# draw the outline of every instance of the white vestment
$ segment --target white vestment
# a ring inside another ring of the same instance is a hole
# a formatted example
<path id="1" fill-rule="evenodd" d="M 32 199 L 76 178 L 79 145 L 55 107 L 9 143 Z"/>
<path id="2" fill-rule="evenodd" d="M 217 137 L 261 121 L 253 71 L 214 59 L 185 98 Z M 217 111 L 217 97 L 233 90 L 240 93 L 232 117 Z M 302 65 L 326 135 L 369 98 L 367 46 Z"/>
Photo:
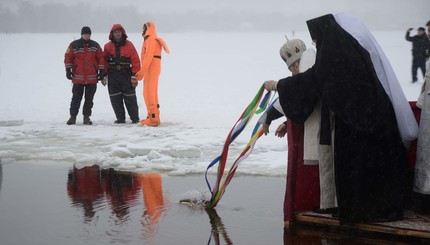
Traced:
<path id="1" fill-rule="evenodd" d="M 370 55 L 374 68 L 379 80 L 384 88 L 392 103 L 395 113 L 400 134 L 404 144 L 407 148 L 409 146 L 410 142 L 417 138 L 418 134 L 418 126 L 411 108 L 389 61 L 382 49 L 370 32 L 360 20 L 346 13 L 340 13 L 335 15 L 334 16 L 336 21 L 343 29 L 354 37 L 364 49 L 366 49 Z"/>
<path id="2" fill-rule="evenodd" d="M 415 170 L 414 191 L 423 194 L 430 195 L 430 59 L 427 63 L 427 69 L 425 79 L 425 87 L 423 92 L 420 96 L 421 106 L 421 116 L 419 130 L 419 134 L 417 148 L 417 156 Z"/>

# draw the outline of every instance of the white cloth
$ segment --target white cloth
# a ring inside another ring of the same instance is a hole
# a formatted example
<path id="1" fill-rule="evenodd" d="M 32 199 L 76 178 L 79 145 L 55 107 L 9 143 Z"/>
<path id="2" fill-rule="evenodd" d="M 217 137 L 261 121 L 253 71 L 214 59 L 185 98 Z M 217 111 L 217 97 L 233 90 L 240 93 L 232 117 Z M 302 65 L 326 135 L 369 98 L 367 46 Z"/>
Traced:
<path id="1" fill-rule="evenodd" d="M 319 140 L 320 124 L 321 118 L 320 105 L 318 104 L 314 110 L 304 123 L 304 157 L 303 157 L 305 165 L 315 165 L 319 164 Z M 316 52 L 314 48 L 309 48 L 301 54 L 299 71 L 302 73 L 309 69 L 315 64 Z"/>
<path id="2" fill-rule="evenodd" d="M 283 110 L 281 105 L 280 104 L 279 99 L 278 97 L 273 105 L 275 108 L 277 110 L 285 116 L 285 114 Z"/>
<path id="3" fill-rule="evenodd" d="M 336 194 L 335 179 L 334 164 L 333 145 L 319 145 L 320 134 L 321 114 L 321 107 L 319 102 L 314 110 L 304 123 L 304 165 L 312 165 L 319 164 L 320 195 L 320 208 L 324 209 L 337 207 Z M 313 48 L 309 48 L 302 54 L 300 62 L 300 73 L 304 72 L 315 64 L 316 52 Z M 334 142 L 334 130 L 332 126 L 332 143 Z M 333 120 L 331 126 L 335 125 L 334 124 Z"/>
<path id="4" fill-rule="evenodd" d="M 304 155 L 303 157 L 305 165 L 314 165 L 318 164 L 319 156 L 319 139 L 321 118 L 321 114 L 320 103 L 318 103 L 311 115 L 307 119 L 304 124 Z"/>
<path id="5" fill-rule="evenodd" d="M 332 145 L 319 145 L 319 167 L 320 189 L 320 208 L 323 209 L 337 207 L 336 191 L 335 182 L 334 159 L 334 131 L 332 131 Z"/>
<path id="6" fill-rule="evenodd" d="M 427 70 L 425 80 L 426 85 L 424 91 L 420 97 L 422 97 L 422 102 L 421 109 L 422 107 L 421 115 L 417 148 L 417 157 L 416 161 L 415 172 L 414 191 L 419 193 L 424 194 L 430 195 L 430 59 L 427 63 Z"/>
<path id="7" fill-rule="evenodd" d="M 369 52 L 374 68 L 379 79 L 393 105 L 401 137 L 405 146 L 408 146 L 411 141 L 417 138 L 418 134 L 418 126 L 410 106 L 403 92 L 398 80 L 388 59 L 380 46 L 370 32 L 360 20 L 346 13 L 341 13 L 334 15 L 336 21 L 344 30 L 350 34 L 359 42 L 361 46 Z"/>

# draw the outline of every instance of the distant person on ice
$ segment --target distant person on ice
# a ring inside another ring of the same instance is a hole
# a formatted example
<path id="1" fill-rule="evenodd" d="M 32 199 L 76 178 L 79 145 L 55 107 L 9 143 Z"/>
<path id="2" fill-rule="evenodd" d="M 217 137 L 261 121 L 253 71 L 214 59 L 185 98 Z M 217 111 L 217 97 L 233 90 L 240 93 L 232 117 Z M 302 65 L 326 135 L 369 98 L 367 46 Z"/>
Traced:
<path id="1" fill-rule="evenodd" d="M 124 124 L 126 119 L 124 103 L 126 107 L 131 120 L 133 124 L 139 123 L 138 107 L 135 89 L 138 83 L 135 74 L 139 71 L 140 65 L 140 61 L 136 50 L 133 44 L 127 40 L 127 35 L 123 27 L 119 23 L 112 26 L 109 37 L 110 41 L 104 45 L 104 57 L 107 65 L 108 85 L 108 89 L 112 107 L 116 116 L 115 124 Z"/>
<path id="2" fill-rule="evenodd" d="M 411 37 L 410 32 L 414 28 L 409 28 L 406 33 L 405 37 L 407 41 L 412 42 L 412 58 L 413 56 L 412 65 L 412 83 L 417 82 L 417 72 L 420 68 L 424 77 L 426 73 L 426 61 L 430 56 L 430 42 L 423 27 L 419 27 L 417 31 L 417 35 Z"/>
<path id="3" fill-rule="evenodd" d="M 144 79 L 143 95 L 147 109 L 147 118 L 140 121 L 141 125 L 156 126 L 160 125 L 160 116 L 158 94 L 158 81 L 161 70 L 161 57 L 163 48 L 167 54 L 169 50 L 163 39 L 157 36 L 156 29 L 153 22 L 144 23 L 142 35 L 144 39 L 141 52 L 141 67 L 137 75 L 137 80 L 141 80 Z"/>
<path id="4" fill-rule="evenodd" d="M 334 137 L 334 162 L 337 198 L 340 223 L 381 222 L 399 220 L 403 218 L 403 205 L 406 182 L 406 145 L 417 136 L 417 124 L 404 94 L 384 53 L 366 27 L 357 19 L 347 14 L 343 13 L 335 16 L 331 14 L 307 21 L 308 28 L 317 48 L 316 61 L 313 67 L 302 73 L 276 81 L 265 81 L 265 87 L 269 90 L 278 90 L 281 107 L 288 118 L 297 123 L 304 123 L 314 110 L 317 103 L 321 102 L 321 121 L 320 144 L 331 145 L 331 127 L 330 114 L 334 117 L 335 130 Z"/>
<path id="5" fill-rule="evenodd" d="M 90 125 L 92 124 L 90 117 L 92 113 L 93 102 L 93 98 L 96 92 L 98 80 L 103 80 L 104 75 L 104 63 L 102 50 L 99 44 L 91 39 L 91 28 L 84 26 L 81 31 L 81 38 L 72 42 L 68 47 L 66 52 L 64 61 L 66 69 L 66 75 L 67 79 L 72 80 L 73 85 L 72 92 L 73 94 L 70 106 L 70 117 L 66 124 L 71 125 L 76 124 L 76 117 L 78 113 L 83 95 L 85 94 L 85 101 L 83 107 L 83 124 Z"/>

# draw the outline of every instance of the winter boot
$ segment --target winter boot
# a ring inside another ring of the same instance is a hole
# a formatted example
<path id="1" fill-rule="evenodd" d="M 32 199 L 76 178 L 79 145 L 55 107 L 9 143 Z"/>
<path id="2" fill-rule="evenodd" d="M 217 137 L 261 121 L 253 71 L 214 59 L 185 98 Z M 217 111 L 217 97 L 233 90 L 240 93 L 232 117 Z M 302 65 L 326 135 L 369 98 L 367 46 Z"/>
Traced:
<path id="1" fill-rule="evenodd" d="M 125 122 L 125 120 L 119 120 L 119 119 L 113 122 L 116 124 L 124 124 Z"/>
<path id="2" fill-rule="evenodd" d="M 141 125 L 153 126 L 157 126 L 160 125 L 159 112 L 158 108 L 157 110 L 151 110 L 148 118 L 140 121 Z"/>
<path id="3" fill-rule="evenodd" d="M 72 116 L 68 119 L 67 124 L 67 125 L 71 125 L 76 124 L 76 116 Z"/>
<path id="4" fill-rule="evenodd" d="M 92 121 L 90 120 L 89 116 L 84 116 L 83 120 L 83 124 L 88 125 L 92 125 Z"/>

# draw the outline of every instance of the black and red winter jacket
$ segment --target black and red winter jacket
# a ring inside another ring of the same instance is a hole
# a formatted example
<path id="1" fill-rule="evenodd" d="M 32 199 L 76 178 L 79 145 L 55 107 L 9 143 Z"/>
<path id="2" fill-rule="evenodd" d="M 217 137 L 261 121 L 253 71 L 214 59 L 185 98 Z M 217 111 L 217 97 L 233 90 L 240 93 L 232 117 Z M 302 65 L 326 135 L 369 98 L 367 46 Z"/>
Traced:
<path id="1" fill-rule="evenodd" d="M 98 70 L 104 69 L 104 65 L 103 54 L 102 50 L 99 44 L 92 40 L 86 41 L 81 38 L 81 39 L 73 41 L 69 46 L 66 52 L 64 61 L 66 69 L 71 67 L 73 75 L 72 82 L 78 84 L 93 84 L 97 83 L 97 78 Z"/>
<path id="2" fill-rule="evenodd" d="M 110 41 L 104 45 L 104 51 L 105 65 L 108 73 L 117 72 L 129 72 L 134 76 L 140 69 L 140 60 L 137 52 L 134 46 L 131 42 L 127 40 L 127 35 L 123 27 L 119 24 L 115 24 L 111 29 L 109 37 Z M 122 36 L 122 40 L 119 42 L 114 41 L 113 32 L 115 30 L 121 30 L 123 35 Z"/>

